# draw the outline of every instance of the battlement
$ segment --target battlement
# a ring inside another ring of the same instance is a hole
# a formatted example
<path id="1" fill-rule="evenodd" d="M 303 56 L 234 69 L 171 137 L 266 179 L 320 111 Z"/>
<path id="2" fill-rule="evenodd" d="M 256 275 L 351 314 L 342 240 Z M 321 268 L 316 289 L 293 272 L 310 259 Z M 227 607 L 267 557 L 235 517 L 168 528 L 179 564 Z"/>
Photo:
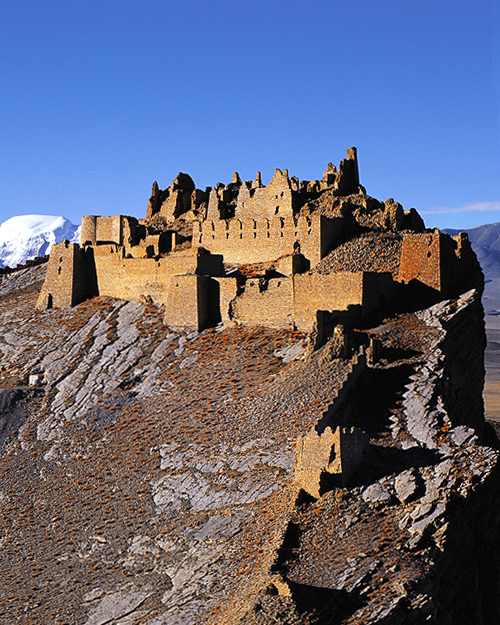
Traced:
<path id="1" fill-rule="evenodd" d="M 301 253 L 309 260 L 311 266 L 315 266 L 332 248 L 342 229 L 341 219 L 331 219 L 319 214 L 295 218 L 291 215 L 287 217 L 253 218 L 244 219 L 234 218 L 227 220 L 207 220 L 193 225 L 193 244 L 202 246 L 214 253 L 222 254 L 227 263 L 250 263 L 271 261 L 285 255 Z"/>
<path id="2" fill-rule="evenodd" d="M 253 181 L 243 182 L 236 171 L 230 184 L 219 184 L 204 191 L 197 189 L 191 177 L 181 172 L 163 192 L 154 182 L 145 220 L 123 215 L 105 216 L 89 215 L 82 218 L 81 247 L 66 243 L 54 247 L 48 265 L 47 277 L 38 302 L 38 307 L 72 306 L 95 294 L 124 299 L 149 299 L 165 306 L 165 323 L 178 327 L 203 327 L 221 322 L 297 329 L 304 332 L 316 331 L 318 337 L 328 332 L 334 319 L 356 323 L 393 300 L 399 288 L 392 277 L 402 284 L 418 282 L 431 292 L 451 292 L 463 280 L 464 268 L 471 267 L 471 251 L 466 237 L 451 238 L 438 232 L 423 232 L 423 223 L 414 209 L 407 211 L 391 199 L 384 204 L 368 197 L 360 185 L 356 149 L 352 147 L 336 169 L 330 162 L 321 180 L 300 181 L 277 168 L 268 186 L 264 186 L 259 172 Z M 362 233 L 369 229 L 376 232 L 390 232 L 398 241 L 399 259 L 391 258 L 390 272 L 380 261 L 373 272 L 363 257 Z M 355 255 L 336 262 L 336 271 L 329 271 L 327 256 L 345 242 Z M 224 264 L 238 268 L 238 278 L 227 275 Z"/>

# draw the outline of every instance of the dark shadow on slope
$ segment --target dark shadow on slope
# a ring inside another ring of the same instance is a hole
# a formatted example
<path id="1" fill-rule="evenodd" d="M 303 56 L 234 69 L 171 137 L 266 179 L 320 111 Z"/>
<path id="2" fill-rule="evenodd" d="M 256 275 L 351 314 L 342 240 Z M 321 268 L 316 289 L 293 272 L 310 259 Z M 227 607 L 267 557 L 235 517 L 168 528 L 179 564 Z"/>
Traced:
<path id="1" fill-rule="evenodd" d="M 0 389 L 0 455 L 6 443 L 17 437 L 20 427 L 25 423 L 27 416 L 27 410 L 24 399 L 29 391 L 26 387 L 17 387 L 13 388 L 8 388 Z"/>
<path id="2" fill-rule="evenodd" d="M 359 592 L 348 592 L 344 590 L 317 587 L 303 584 L 298 584 L 287 580 L 299 613 L 305 613 L 309 615 L 310 621 L 316 625 L 330 625 L 336 623 L 340 623 L 362 607 L 365 602 L 359 595 Z"/>
<path id="3" fill-rule="evenodd" d="M 371 438 L 377 438 L 390 432 L 392 410 L 396 409 L 401 396 L 406 389 L 405 385 L 410 383 L 410 376 L 415 372 L 412 364 L 388 369 L 367 369 L 355 389 L 348 396 L 346 401 L 332 417 L 331 422 L 333 426 L 357 427 L 368 433 Z"/>
<path id="4" fill-rule="evenodd" d="M 385 476 L 393 474 L 397 474 L 413 467 L 418 468 L 437 464 L 441 459 L 440 455 L 436 452 L 432 450 L 419 447 L 414 447 L 404 450 L 399 448 L 373 445 L 369 445 L 368 449 L 365 453 L 362 463 L 354 475 L 349 482 L 349 487 L 360 486 L 366 486 L 375 482 Z"/>

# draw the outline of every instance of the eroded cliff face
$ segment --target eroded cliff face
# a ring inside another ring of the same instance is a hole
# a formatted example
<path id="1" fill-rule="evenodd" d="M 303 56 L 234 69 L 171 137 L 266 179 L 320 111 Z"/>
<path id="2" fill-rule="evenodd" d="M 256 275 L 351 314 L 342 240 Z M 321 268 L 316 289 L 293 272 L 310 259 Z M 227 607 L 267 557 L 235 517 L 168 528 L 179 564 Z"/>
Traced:
<path id="1" fill-rule="evenodd" d="M 474 290 L 426 309 L 386 319 L 380 326 L 351 332 L 350 350 L 341 353 L 332 342 L 308 354 L 306 337 L 296 332 L 236 327 L 185 333 L 163 325 L 161 305 L 96 298 L 71 309 L 33 312 L 45 269 L 43 265 L 2 277 L 0 404 L 0 538 L 3 556 L 0 562 L 0 613 L 6 623 L 193 625 L 197 623 L 465 623 L 499 623 L 500 496 L 495 435 L 482 419 L 484 328 L 479 294 Z M 327 427 L 358 428 L 370 437 L 359 467 L 346 484 L 326 479 L 320 469 L 317 498 L 308 495 L 295 468 L 296 441 L 316 427 L 321 433 Z M 28 386 L 28 375 L 40 374 L 41 385 Z"/>

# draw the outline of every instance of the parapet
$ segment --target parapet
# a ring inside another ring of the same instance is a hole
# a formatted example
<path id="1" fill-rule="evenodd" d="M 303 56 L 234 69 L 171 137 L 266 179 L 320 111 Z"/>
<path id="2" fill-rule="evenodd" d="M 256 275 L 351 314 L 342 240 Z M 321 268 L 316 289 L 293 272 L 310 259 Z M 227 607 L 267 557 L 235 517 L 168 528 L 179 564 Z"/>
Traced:
<path id="1" fill-rule="evenodd" d="M 368 434 L 356 427 L 346 428 L 338 426 L 334 431 L 328 426 L 321 435 L 313 427 L 305 437 L 299 437 L 297 442 L 295 466 L 295 480 L 301 488 L 317 499 L 328 490 L 336 486 L 345 486 L 361 464 L 364 451 L 368 448 L 369 438 Z"/>
<path id="2" fill-rule="evenodd" d="M 45 309 L 72 307 L 92 295 L 92 278 L 88 271 L 89 263 L 89 257 L 79 245 L 66 240 L 61 243 L 52 247 L 47 269 L 46 277 L 37 301 L 37 309 Z"/>

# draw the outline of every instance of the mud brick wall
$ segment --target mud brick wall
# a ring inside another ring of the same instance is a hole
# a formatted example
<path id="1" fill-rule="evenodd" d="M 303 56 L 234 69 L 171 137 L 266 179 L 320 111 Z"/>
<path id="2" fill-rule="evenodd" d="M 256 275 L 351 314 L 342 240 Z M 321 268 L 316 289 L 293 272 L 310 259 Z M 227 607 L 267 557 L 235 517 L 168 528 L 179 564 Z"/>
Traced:
<path id="1" fill-rule="evenodd" d="M 205 327 L 210 317 L 210 278 L 205 276 L 189 275 L 177 275 L 169 278 L 166 300 L 166 308 L 164 316 L 164 321 L 166 325 L 173 328 L 180 327 L 201 330 Z"/>
<path id="2" fill-rule="evenodd" d="M 299 250 L 310 262 L 313 267 L 330 251 L 341 228 L 340 221 L 317 215 L 310 217 L 301 216 L 296 223 L 293 217 L 279 217 L 251 219 L 207 220 L 201 224 L 195 222 L 193 232 L 193 243 L 209 250 L 215 254 L 222 254 L 226 263 L 250 263 L 271 261 Z"/>
<path id="3" fill-rule="evenodd" d="M 90 277 L 88 267 L 87 258 L 83 250 L 76 244 L 65 241 L 60 244 L 53 246 L 51 252 L 48 264 L 46 277 L 37 302 L 37 308 L 44 309 L 55 307 L 72 307 L 92 295 Z"/>
<path id="4" fill-rule="evenodd" d="M 407 283 L 414 279 L 416 279 L 430 287 L 440 291 L 441 289 L 441 234 L 437 232 L 419 234 L 409 233 L 404 235 L 403 240 L 398 280 Z"/>
<path id="5" fill-rule="evenodd" d="M 232 317 L 235 322 L 247 325 L 263 325 L 276 328 L 294 328 L 293 301 L 293 278 L 276 278 L 269 280 L 266 286 L 257 279 L 247 281 L 244 293 L 232 301 Z M 263 286 L 268 287 L 263 290 Z"/>
<path id="6" fill-rule="evenodd" d="M 306 436 L 297 438 L 296 457 L 294 476 L 300 487 L 314 497 L 319 498 L 323 493 L 334 485 L 340 485 L 345 486 L 349 479 L 356 471 L 361 463 L 364 450 L 368 447 L 369 435 L 358 428 L 345 428 L 337 427 L 334 432 L 328 426 L 322 434 L 318 434 L 313 427 Z"/>
<path id="7" fill-rule="evenodd" d="M 235 214 L 240 219 L 249 219 L 257 216 L 262 218 L 265 217 L 270 219 L 276 216 L 281 216 L 289 218 L 293 217 L 293 212 L 294 198 L 287 170 L 282 171 L 277 168 L 272 179 L 267 187 L 255 188 L 250 188 L 244 183 L 240 186 Z"/>
<path id="8" fill-rule="evenodd" d="M 347 309 L 349 305 L 363 305 L 363 273 L 340 272 L 335 274 L 298 274 L 293 277 L 294 289 L 294 317 L 297 329 L 309 333 L 313 328 L 316 317 L 316 312 L 320 310 L 332 312 L 337 310 L 342 311 Z"/>
<path id="9" fill-rule="evenodd" d="M 106 216 L 105 217 L 92 215 L 82 217 L 82 224 L 80 240 L 82 245 L 89 244 L 95 245 L 99 243 L 114 243 L 128 247 L 137 244 L 137 231 L 138 219 L 122 215 Z"/>
<path id="10" fill-rule="evenodd" d="M 193 255 L 189 256 L 175 256 L 157 260 L 153 258 L 123 258 L 123 249 L 118 246 L 101 245 L 94 248 L 94 254 L 98 294 L 102 296 L 116 297 L 122 299 L 138 299 L 144 296 L 150 296 L 154 302 L 165 303 L 170 276 L 180 273 L 188 272 L 195 273 L 197 266 L 197 257 Z"/>
<path id="11" fill-rule="evenodd" d="M 90 244 L 95 246 L 97 242 L 97 221 L 100 217 L 93 215 L 88 216 L 83 216 L 81 226 L 80 241 L 82 245 Z"/>
<path id="12" fill-rule="evenodd" d="M 227 324 L 233 321 L 232 304 L 238 293 L 238 286 L 236 278 L 226 277 L 212 277 L 210 283 L 211 292 L 210 301 L 211 301 L 210 308 L 211 316 L 214 323 L 222 322 Z"/>
<path id="13" fill-rule="evenodd" d="M 156 303 L 166 303 L 168 290 L 171 276 L 181 274 L 203 274 L 213 272 L 217 275 L 223 275 L 222 257 L 205 254 L 198 254 L 197 250 L 171 254 L 160 259 L 150 258 L 124 258 L 125 248 L 115 245 L 99 245 L 94 248 L 95 271 L 97 284 L 97 291 L 98 295 L 113 297 L 121 299 L 138 299 L 149 296 Z"/>

